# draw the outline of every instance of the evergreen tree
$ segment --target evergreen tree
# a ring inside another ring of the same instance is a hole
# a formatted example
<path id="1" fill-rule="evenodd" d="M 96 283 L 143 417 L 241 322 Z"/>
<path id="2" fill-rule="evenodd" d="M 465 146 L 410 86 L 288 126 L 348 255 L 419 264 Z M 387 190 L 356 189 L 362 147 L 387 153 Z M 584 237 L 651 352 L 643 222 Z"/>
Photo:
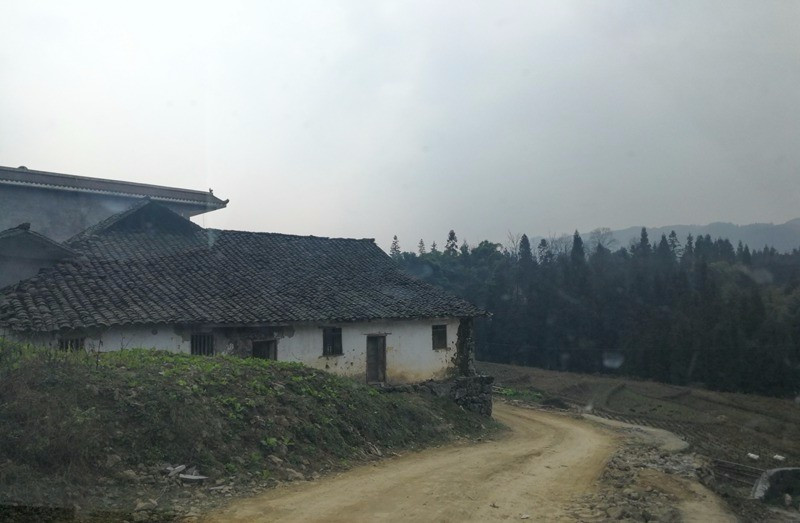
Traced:
<path id="1" fill-rule="evenodd" d="M 398 237 L 395 235 L 391 244 L 390 251 L 390 256 L 395 259 L 399 258 L 401 254 L 401 252 L 399 244 Z"/>
<path id="2" fill-rule="evenodd" d="M 656 255 L 659 260 L 663 263 L 668 263 L 674 260 L 673 250 L 671 248 L 666 235 L 662 234 L 661 238 L 658 245 L 656 249 Z"/>
<path id="3" fill-rule="evenodd" d="M 518 249 L 520 263 L 526 265 L 533 263 L 533 254 L 531 248 L 530 242 L 526 234 L 523 234 L 521 237 Z"/>
<path id="4" fill-rule="evenodd" d="M 553 254 L 551 250 L 547 241 L 543 237 L 540 241 L 538 245 L 537 250 L 538 259 L 540 264 L 548 264 L 552 262 L 553 258 Z"/>
<path id="5" fill-rule="evenodd" d="M 687 237 L 686 242 L 681 260 L 683 265 L 688 266 L 693 262 L 694 258 L 694 239 L 691 233 Z"/>
<path id="6" fill-rule="evenodd" d="M 742 255 L 742 263 L 747 266 L 750 266 L 752 262 L 751 252 L 750 251 L 749 246 L 745 245 Z"/>
<path id="7" fill-rule="evenodd" d="M 458 253 L 458 240 L 454 231 L 450 229 L 447 240 L 445 245 L 444 254 L 451 256 L 456 256 Z"/>
<path id="8" fill-rule="evenodd" d="M 423 239 L 420 239 L 418 245 L 418 253 L 420 256 L 426 254 L 426 248 Z"/>
<path id="9" fill-rule="evenodd" d="M 437 243 L 434 241 L 431 246 L 431 251 L 429 251 L 433 254 L 434 253 L 438 253 Z"/>
<path id="10" fill-rule="evenodd" d="M 680 241 L 677 236 L 676 231 L 672 230 L 669 235 L 668 240 L 669 246 L 674 258 L 680 258 L 682 255 L 682 249 Z"/>
<path id="11" fill-rule="evenodd" d="M 633 250 L 633 256 L 641 258 L 645 258 L 649 256 L 651 252 L 651 247 L 647 231 L 645 227 L 642 227 L 640 235 L 640 239 Z"/>
<path id="12" fill-rule="evenodd" d="M 582 239 L 578 231 L 576 229 L 573 236 L 572 246 L 570 253 L 570 258 L 573 264 L 583 264 L 585 261 L 585 252 Z"/>

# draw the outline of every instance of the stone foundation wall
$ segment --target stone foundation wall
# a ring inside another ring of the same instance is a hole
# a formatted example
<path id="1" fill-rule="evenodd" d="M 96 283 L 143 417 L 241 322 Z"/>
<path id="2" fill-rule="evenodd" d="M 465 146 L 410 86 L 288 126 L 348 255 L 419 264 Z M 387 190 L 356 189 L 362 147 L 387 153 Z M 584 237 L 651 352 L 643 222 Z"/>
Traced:
<path id="1" fill-rule="evenodd" d="M 453 400 L 464 408 L 490 417 L 492 413 L 492 386 L 494 381 L 494 377 L 477 375 L 478 376 L 465 376 L 457 377 L 452 383 L 449 394 Z"/>
<path id="2" fill-rule="evenodd" d="M 383 393 L 425 393 L 440 397 L 448 397 L 466 409 L 490 417 L 492 413 L 492 385 L 495 377 L 489 376 L 477 376 L 458 377 L 452 380 L 442 381 L 429 380 L 421 383 L 380 387 L 377 390 Z"/>

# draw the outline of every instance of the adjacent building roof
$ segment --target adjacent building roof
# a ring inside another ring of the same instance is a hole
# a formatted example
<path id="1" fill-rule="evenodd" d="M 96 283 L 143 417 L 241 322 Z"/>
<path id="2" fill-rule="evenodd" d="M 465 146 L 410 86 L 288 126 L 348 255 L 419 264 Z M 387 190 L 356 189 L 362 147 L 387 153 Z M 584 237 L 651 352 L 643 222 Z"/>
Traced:
<path id="1" fill-rule="evenodd" d="M 0 325 L 19 331 L 49 331 L 125 325 L 167 324 L 211 324 L 234 325 L 304 322 L 340 322 L 392 318 L 461 317 L 482 315 L 483 311 L 445 291 L 404 274 L 372 240 L 339 239 L 266 233 L 205 229 L 195 225 L 180 227 L 187 220 L 154 202 L 148 202 L 68 242 L 69 247 L 85 254 L 81 259 L 62 262 L 32 278 L 0 291 Z"/>
<path id="2" fill-rule="evenodd" d="M 14 227 L 0 232 L 0 257 L 7 257 L 13 253 L 13 257 L 35 259 L 50 259 L 54 260 L 73 257 L 77 254 L 74 250 L 45 236 L 30 230 L 30 223 L 24 223 Z"/>
<path id="3" fill-rule="evenodd" d="M 139 198 L 146 197 L 156 201 L 189 204 L 205 207 L 209 210 L 224 208 L 227 204 L 227 200 L 218 199 L 210 190 L 208 192 L 146 184 L 89 177 L 33 170 L 22 167 L 17 168 L 0 166 L 0 185 L 10 185 L 36 187 L 48 189 L 113 195 Z"/>

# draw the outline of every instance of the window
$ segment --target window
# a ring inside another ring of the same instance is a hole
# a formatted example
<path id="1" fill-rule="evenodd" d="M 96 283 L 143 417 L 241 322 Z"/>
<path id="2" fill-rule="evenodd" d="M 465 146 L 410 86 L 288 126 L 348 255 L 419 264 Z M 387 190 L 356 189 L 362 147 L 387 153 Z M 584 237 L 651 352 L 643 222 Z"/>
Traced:
<path id="1" fill-rule="evenodd" d="M 214 339 L 213 334 L 205 333 L 191 334 L 191 354 L 196 355 L 214 355 Z"/>
<path id="2" fill-rule="evenodd" d="M 327 327 L 323 329 L 323 355 L 328 356 L 343 355 L 342 340 L 342 329 L 335 327 Z"/>
<path id="3" fill-rule="evenodd" d="M 432 325 L 432 343 L 433 349 L 447 349 L 447 325 Z"/>
<path id="4" fill-rule="evenodd" d="M 85 337 L 71 337 L 67 338 L 59 338 L 59 350 L 64 351 L 76 351 L 84 349 L 85 341 Z"/>
<path id="5" fill-rule="evenodd" d="M 277 340 L 261 340 L 255 341 L 252 342 L 252 357 L 273 360 L 277 360 Z"/>

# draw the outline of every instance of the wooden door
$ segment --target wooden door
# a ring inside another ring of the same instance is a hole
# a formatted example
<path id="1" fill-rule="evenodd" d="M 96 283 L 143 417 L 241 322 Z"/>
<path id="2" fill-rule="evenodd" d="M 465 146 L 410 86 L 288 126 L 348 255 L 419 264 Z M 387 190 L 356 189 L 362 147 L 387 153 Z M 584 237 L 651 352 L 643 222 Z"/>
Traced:
<path id="1" fill-rule="evenodd" d="M 367 336 L 366 367 L 367 383 L 382 383 L 386 381 L 386 340 L 385 336 Z"/>
<path id="2" fill-rule="evenodd" d="M 273 360 L 277 360 L 277 340 L 261 340 L 252 342 L 252 353 L 253 357 Z"/>

